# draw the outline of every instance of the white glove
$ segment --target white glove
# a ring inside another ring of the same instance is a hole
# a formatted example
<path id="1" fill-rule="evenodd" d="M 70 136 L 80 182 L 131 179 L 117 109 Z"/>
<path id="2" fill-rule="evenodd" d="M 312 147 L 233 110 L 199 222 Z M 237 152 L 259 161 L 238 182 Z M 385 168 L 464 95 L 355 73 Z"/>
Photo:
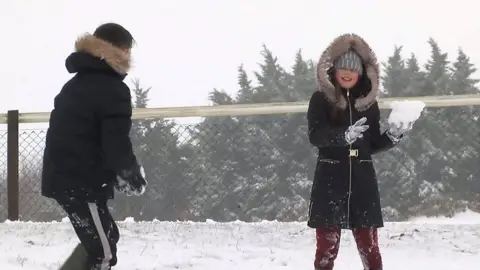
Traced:
<path id="1" fill-rule="evenodd" d="M 412 122 L 402 122 L 398 124 L 392 123 L 388 124 L 391 125 L 387 131 L 387 136 L 393 141 L 391 142 L 398 143 L 403 137 L 403 135 L 411 130 L 415 121 L 410 121 Z"/>
<path id="2" fill-rule="evenodd" d="M 362 133 L 366 131 L 369 127 L 368 125 L 364 125 L 365 122 L 366 124 L 367 118 L 363 117 L 357 121 L 345 131 L 345 139 L 348 144 L 353 144 L 357 139 L 362 138 L 363 138 L 363 134 Z"/>

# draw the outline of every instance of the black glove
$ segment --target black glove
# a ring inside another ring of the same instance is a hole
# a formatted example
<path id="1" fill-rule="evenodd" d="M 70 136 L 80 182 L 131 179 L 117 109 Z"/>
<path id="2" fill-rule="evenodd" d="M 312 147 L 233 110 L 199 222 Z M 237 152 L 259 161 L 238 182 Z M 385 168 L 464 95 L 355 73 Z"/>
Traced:
<path id="1" fill-rule="evenodd" d="M 128 196 L 134 195 L 138 196 L 143 194 L 147 185 L 147 181 L 145 179 L 145 173 L 143 168 L 140 164 L 136 164 L 131 168 L 120 171 L 117 175 L 117 181 L 115 187 L 119 192 L 123 192 Z"/>

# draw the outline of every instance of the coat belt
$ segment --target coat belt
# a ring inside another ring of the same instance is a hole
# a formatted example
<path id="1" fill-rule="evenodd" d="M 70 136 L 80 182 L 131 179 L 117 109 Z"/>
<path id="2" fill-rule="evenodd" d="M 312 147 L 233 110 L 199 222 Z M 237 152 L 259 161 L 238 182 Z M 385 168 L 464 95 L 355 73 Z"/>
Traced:
<path id="1" fill-rule="evenodd" d="M 358 157 L 359 152 L 358 149 L 349 149 L 349 157 Z"/>

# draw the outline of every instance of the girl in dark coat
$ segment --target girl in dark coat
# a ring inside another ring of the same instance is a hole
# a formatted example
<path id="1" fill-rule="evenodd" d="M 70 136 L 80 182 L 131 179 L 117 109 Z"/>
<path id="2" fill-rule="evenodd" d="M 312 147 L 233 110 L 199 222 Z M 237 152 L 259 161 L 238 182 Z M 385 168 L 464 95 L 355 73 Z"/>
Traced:
<path id="1" fill-rule="evenodd" d="M 321 88 L 312 95 L 307 113 L 310 143 L 319 149 L 318 159 L 311 193 L 308 226 L 316 229 L 317 246 L 314 265 L 316 270 L 332 270 L 339 250 L 341 229 L 351 229 L 353 233 L 365 269 L 382 270 L 382 260 L 378 245 L 377 228 L 383 227 L 383 223 L 378 186 L 372 159 L 373 154 L 389 149 L 399 142 L 409 127 L 402 130 L 392 128 L 383 133 L 380 130 L 380 112 L 376 99 L 379 83 L 379 67 L 375 55 L 367 43 L 359 36 L 352 34 L 346 34 L 335 39 L 323 53 L 317 67 L 317 80 Z"/>

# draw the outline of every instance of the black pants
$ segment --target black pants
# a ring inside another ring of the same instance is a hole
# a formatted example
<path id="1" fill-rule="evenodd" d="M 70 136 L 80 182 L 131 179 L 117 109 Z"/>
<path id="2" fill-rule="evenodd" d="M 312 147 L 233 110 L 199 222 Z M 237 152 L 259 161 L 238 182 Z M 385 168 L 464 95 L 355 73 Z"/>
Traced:
<path id="1" fill-rule="evenodd" d="M 88 255 L 86 269 L 107 270 L 112 266 L 117 265 L 117 244 L 119 240 L 119 230 L 108 209 L 107 202 L 95 203 L 80 201 L 71 197 L 66 198 L 60 198 L 56 200 L 66 212 L 81 243 L 85 249 Z"/>

